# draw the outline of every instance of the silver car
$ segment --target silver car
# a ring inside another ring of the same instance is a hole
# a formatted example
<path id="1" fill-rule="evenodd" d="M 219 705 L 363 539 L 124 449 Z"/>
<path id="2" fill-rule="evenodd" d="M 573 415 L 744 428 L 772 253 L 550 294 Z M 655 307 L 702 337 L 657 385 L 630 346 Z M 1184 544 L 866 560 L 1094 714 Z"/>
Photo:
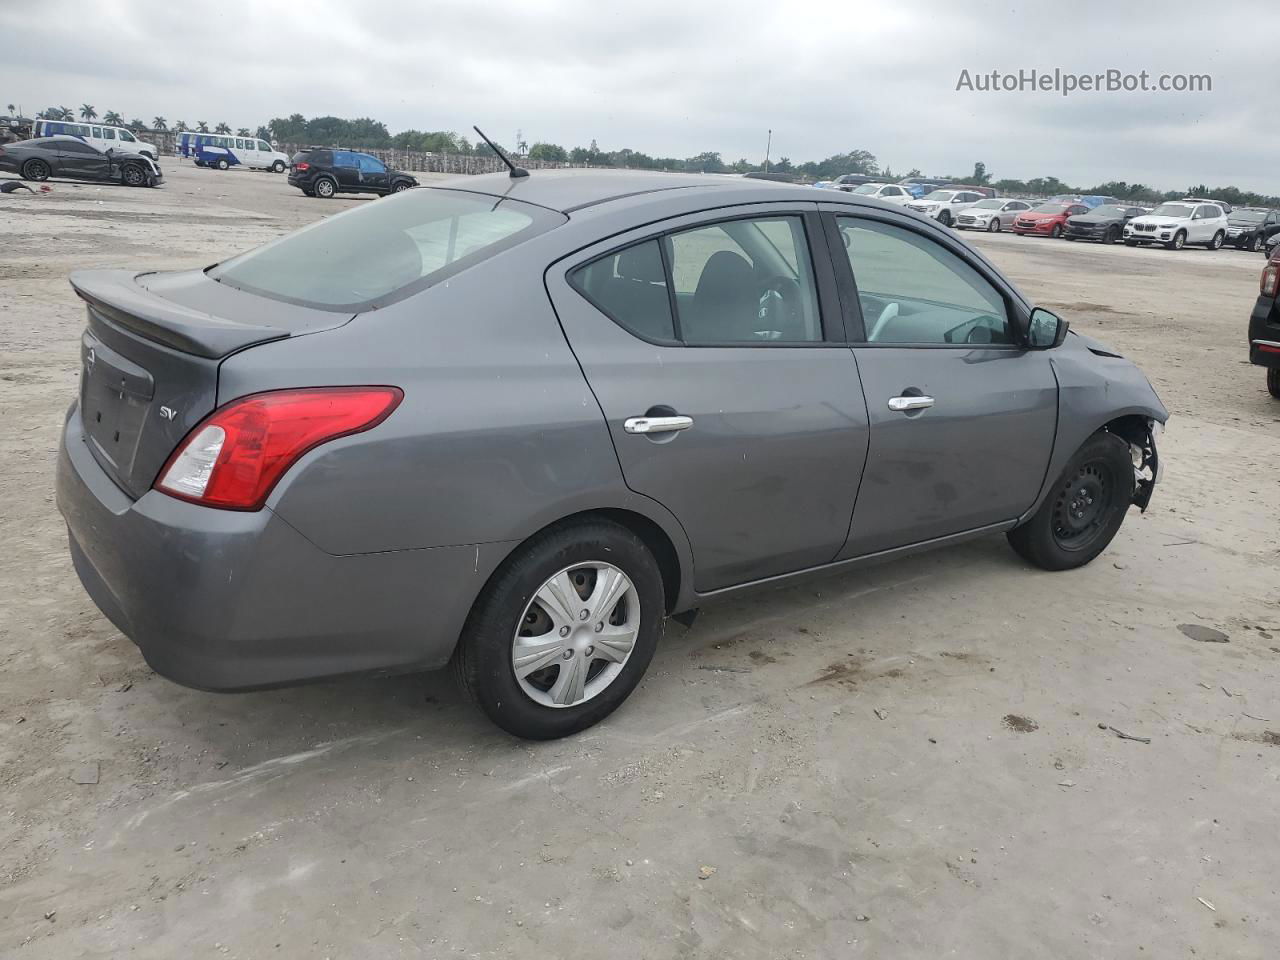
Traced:
<path id="1" fill-rule="evenodd" d="M 1012 225 L 1018 213 L 1032 209 L 1032 204 L 1023 200 L 998 198 L 982 199 L 956 216 L 955 221 L 957 229 L 976 229 L 991 232 L 999 232 Z"/>
<path id="2" fill-rule="evenodd" d="M 1085 565 L 1114 538 L 1131 504 L 1145 509 L 1158 475 L 1156 431 L 1168 414 L 1138 368 L 1030 302 L 988 261 L 937 224 L 872 199 L 739 179 L 618 172 L 559 172 L 469 178 L 369 202 L 202 271 L 76 273 L 71 284 L 87 305 L 78 400 L 67 413 L 55 484 L 75 567 L 89 595 L 159 673 L 198 689 L 245 690 L 352 673 L 421 670 L 450 665 L 493 721 L 520 737 L 551 738 L 579 731 L 609 715 L 640 682 L 668 619 L 745 588 L 1003 532 L 1024 559 L 1052 571 Z"/>

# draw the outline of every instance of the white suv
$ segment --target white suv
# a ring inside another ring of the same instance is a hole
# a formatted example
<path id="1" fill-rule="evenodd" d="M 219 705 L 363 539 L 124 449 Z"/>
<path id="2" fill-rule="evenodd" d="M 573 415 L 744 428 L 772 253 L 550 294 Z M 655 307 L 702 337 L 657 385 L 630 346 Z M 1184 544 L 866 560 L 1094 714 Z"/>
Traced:
<path id="1" fill-rule="evenodd" d="M 1185 200 L 1166 202 L 1155 208 L 1152 213 L 1135 218 L 1125 225 L 1123 233 L 1124 242 L 1128 247 L 1143 244 L 1160 244 L 1169 249 L 1180 249 L 1187 244 L 1199 244 L 1213 250 L 1220 249 L 1227 235 L 1228 223 L 1227 210 L 1219 203 L 1190 198 Z"/>
<path id="2" fill-rule="evenodd" d="M 953 226 L 960 212 L 968 209 L 984 198 L 982 194 L 971 191 L 948 189 L 939 189 L 933 191 L 920 200 L 913 200 L 906 203 L 906 209 L 937 219 L 945 226 Z"/>
<path id="3" fill-rule="evenodd" d="M 868 183 L 860 186 L 851 191 L 854 195 L 874 198 L 900 205 L 904 205 L 914 200 L 913 196 L 906 187 L 894 184 L 878 183 Z"/>

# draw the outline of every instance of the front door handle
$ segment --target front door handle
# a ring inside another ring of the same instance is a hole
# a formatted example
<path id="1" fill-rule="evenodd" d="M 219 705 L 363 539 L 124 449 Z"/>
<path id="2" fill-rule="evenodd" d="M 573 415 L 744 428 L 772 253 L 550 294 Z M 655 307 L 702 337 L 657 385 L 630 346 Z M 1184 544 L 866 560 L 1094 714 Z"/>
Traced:
<path id="1" fill-rule="evenodd" d="M 887 405 L 889 410 L 897 412 L 909 412 L 933 407 L 935 402 L 934 398 L 926 396 L 898 396 L 889 398 Z"/>
<path id="2" fill-rule="evenodd" d="M 686 416 L 674 416 L 646 417 L 634 417 L 624 420 L 624 431 L 630 434 L 653 434 L 680 431 L 690 428 L 693 424 L 693 418 Z"/>

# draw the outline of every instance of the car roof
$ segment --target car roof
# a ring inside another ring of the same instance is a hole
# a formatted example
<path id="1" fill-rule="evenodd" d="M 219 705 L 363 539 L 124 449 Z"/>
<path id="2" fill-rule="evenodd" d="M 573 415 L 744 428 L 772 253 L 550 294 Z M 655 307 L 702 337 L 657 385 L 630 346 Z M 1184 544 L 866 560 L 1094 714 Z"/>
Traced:
<path id="1" fill-rule="evenodd" d="M 707 190 L 732 189 L 736 193 L 746 190 L 759 193 L 762 199 L 802 198 L 811 201 L 817 200 L 811 187 L 764 180 L 732 177 L 715 174 L 694 174 L 615 170 L 535 170 L 527 177 L 513 179 L 504 173 L 464 177 L 439 184 L 439 186 L 517 199 L 564 213 L 641 195 L 673 190 Z"/>

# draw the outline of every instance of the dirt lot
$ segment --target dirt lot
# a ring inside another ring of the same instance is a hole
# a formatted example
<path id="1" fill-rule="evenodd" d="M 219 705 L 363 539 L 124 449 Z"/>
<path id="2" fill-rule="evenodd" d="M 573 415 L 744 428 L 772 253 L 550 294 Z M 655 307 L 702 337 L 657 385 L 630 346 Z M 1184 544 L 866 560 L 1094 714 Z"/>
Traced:
<path id="1" fill-rule="evenodd" d="M 973 237 L 1032 296 L 1141 363 L 1174 415 L 1163 448 L 1167 475 L 1145 517 L 1133 512 L 1110 551 L 1083 571 L 1047 575 L 1021 564 L 1000 538 L 708 609 L 692 630 L 672 624 L 643 686 L 612 719 L 576 739 L 544 744 L 517 743 L 486 724 L 441 676 L 362 680 L 230 697 L 192 692 L 151 675 L 134 647 L 99 615 L 73 576 L 51 490 L 60 415 L 75 395 L 82 311 L 65 280 L 74 267 L 115 265 L 157 269 L 203 265 L 354 202 L 307 200 L 272 174 L 194 170 L 170 162 L 161 191 L 57 184 L 50 199 L 0 198 L 0 534 L 0 955 L 26 958 L 119 957 L 855 957 L 1274 957 L 1279 943 L 1277 798 L 1280 794 L 1280 526 L 1275 521 L 1280 409 L 1245 358 L 1244 333 L 1262 258 L 1238 252 L 1131 250 L 1007 236 Z M 1196 641 L 1183 625 L 1214 627 L 1228 643 Z M 1120 739 L 1103 724 L 1152 742 Z"/>

